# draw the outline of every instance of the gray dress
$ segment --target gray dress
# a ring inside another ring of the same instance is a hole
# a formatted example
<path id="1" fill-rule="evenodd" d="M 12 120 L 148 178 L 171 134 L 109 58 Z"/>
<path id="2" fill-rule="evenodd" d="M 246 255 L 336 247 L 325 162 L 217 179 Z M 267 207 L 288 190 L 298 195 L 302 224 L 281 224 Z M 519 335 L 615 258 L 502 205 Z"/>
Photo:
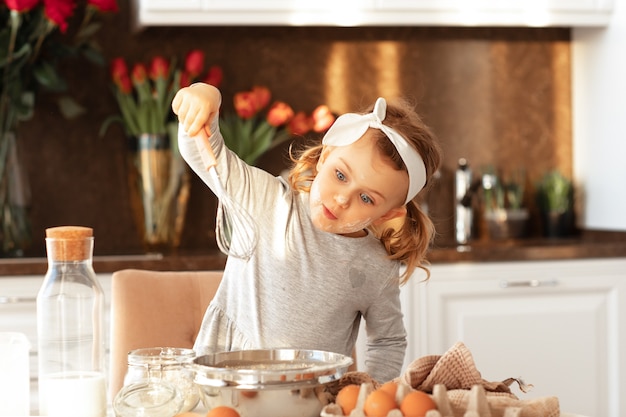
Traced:
<path id="1" fill-rule="evenodd" d="M 350 238 L 318 230 L 311 223 L 307 193 L 294 192 L 284 180 L 243 162 L 225 146 L 221 134 L 215 131 L 210 138 L 218 163 L 217 170 L 230 196 L 248 211 L 258 226 L 258 243 L 252 257 L 246 261 L 231 256 L 227 259 L 222 283 L 206 312 L 194 348 L 198 355 L 214 352 L 258 348 L 295 348 L 325 350 L 350 355 L 355 344 L 361 318 L 365 319 L 367 335 L 366 372 L 382 383 L 400 375 L 406 348 L 406 335 L 400 305 L 399 277 L 400 263 L 388 259 L 380 241 L 370 234 L 360 238 Z M 179 127 L 179 147 L 184 159 L 209 187 L 213 188 L 212 180 L 203 165 L 195 142 Z M 206 216 L 215 216 L 214 212 L 207 212 Z"/>

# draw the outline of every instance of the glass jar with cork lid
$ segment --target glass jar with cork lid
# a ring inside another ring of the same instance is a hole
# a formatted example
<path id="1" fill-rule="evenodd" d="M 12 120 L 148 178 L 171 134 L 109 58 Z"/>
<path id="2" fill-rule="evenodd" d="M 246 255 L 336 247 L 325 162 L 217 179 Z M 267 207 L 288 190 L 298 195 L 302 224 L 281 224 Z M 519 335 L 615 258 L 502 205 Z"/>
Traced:
<path id="1" fill-rule="evenodd" d="M 105 379 L 104 294 L 92 266 L 94 240 L 92 228 L 77 226 L 62 226 L 46 229 L 46 245 L 48 261 L 48 269 L 37 297 L 38 356 L 39 360 L 39 414 L 43 416 L 86 417 L 105 417 L 107 413 L 106 386 Z"/>

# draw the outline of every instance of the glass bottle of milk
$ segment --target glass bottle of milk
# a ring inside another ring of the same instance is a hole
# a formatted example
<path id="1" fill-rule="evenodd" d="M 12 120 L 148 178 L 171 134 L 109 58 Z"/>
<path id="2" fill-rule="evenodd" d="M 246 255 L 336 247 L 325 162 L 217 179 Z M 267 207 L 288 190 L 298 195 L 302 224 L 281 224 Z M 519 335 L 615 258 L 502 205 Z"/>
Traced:
<path id="1" fill-rule="evenodd" d="M 92 266 L 94 240 L 92 228 L 73 226 L 63 226 L 46 229 L 46 245 L 48 261 L 48 269 L 37 297 L 38 354 L 39 360 L 39 414 L 43 416 L 62 417 L 105 417 L 107 412 L 106 385 L 105 381 L 104 294 Z"/>

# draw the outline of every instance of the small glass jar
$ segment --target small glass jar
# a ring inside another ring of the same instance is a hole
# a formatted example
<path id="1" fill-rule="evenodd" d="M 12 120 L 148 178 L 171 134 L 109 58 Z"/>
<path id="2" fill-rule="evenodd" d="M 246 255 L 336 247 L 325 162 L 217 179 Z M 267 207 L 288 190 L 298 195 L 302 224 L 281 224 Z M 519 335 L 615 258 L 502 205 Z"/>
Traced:
<path id="1" fill-rule="evenodd" d="M 114 399 L 113 406 L 116 417 L 171 417 L 181 412 L 184 400 L 177 388 L 173 385 L 165 381 L 149 380 L 125 385 L 119 392 Z"/>
<path id="2" fill-rule="evenodd" d="M 192 363 L 196 353 L 191 348 L 153 347 L 133 350 L 128 355 L 128 369 L 124 381 L 125 386 L 135 383 L 157 381 L 164 381 L 174 386 L 178 391 L 184 400 L 181 412 L 190 411 L 196 407 L 200 398 L 200 392 L 193 379 L 193 371 L 188 365 Z"/>

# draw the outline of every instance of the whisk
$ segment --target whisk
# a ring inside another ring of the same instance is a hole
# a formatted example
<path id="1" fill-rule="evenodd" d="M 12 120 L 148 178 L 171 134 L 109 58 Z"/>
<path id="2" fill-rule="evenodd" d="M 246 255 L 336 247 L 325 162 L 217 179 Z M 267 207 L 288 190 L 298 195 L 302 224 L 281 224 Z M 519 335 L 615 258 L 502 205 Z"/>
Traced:
<path id="1" fill-rule="evenodd" d="M 219 200 L 216 221 L 216 236 L 218 247 L 224 254 L 246 260 L 250 258 L 255 249 L 257 242 L 257 228 L 255 222 L 247 211 L 234 200 L 230 196 L 226 191 L 220 179 L 216 169 L 217 162 L 206 132 L 202 130 L 194 139 L 202 160 L 214 183 L 215 193 Z"/>

